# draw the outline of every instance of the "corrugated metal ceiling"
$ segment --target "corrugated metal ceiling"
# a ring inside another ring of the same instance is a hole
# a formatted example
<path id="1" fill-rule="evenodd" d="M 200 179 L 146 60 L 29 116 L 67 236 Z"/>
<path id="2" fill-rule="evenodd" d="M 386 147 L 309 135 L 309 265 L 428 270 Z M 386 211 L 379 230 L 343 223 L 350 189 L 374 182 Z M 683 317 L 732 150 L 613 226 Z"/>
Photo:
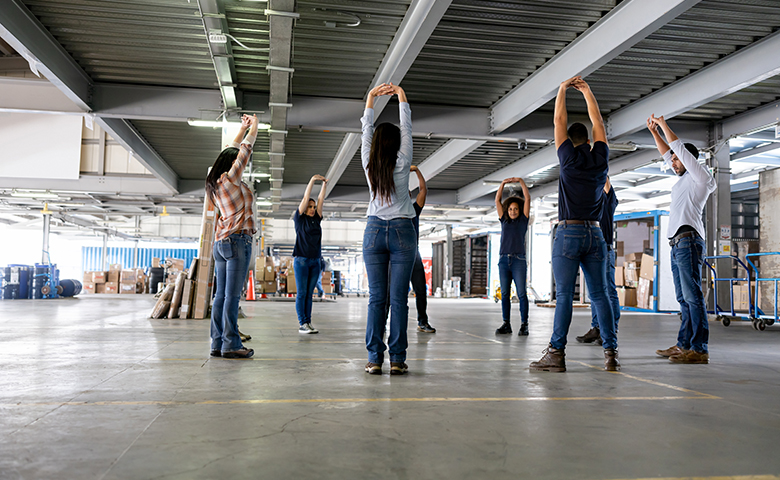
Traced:
<path id="1" fill-rule="evenodd" d="M 23 0 L 25 4 L 66 50 L 96 82 L 115 82 L 150 85 L 182 86 L 212 88 L 216 87 L 216 77 L 207 42 L 197 5 L 184 0 Z"/>
<path id="2" fill-rule="evenodd" d="M 216 128 L 194 127 L 182 122 L 150 121 L 135 120 L 132 124 L 154 149 L 161 155 L 180 178 L 191 180 L 205 180 L 209 167 L 213 165 L 221 150 L 221 129 Z M 257 170 L 268 171 L 262 168 L 263 164 L 267 164 L 269 144 L 268 135 L 260 131 L 254 149 L 253 161 Z"/>
<path id="3" fill-rule="evenodd" d="M 410 0 L 298 0 L 297 9 L 301 16 L 293 30 L 293 66 L 295 70 L 292 80 L 292 94 L 349 98 L 363 98 L 410 4 Z M 358 18 L 361 23 L 353 28 L 347 25 L 356 22 Z"/>
<path id="4" fill-rule="evenodd" d="M 482 178 L 541 149 L 543 145 L 529 145 L 527 150 L 519 150 L 517 143 L 487 142 L 464 157 L 428 182 L 428 188 L 449 189 L 457 189 L 467 185 L 477 179 Z"/>
<path id="5" fill-rule="evenodd" d="M 344 133 L 307 131 L 289 130 L 285 146 L 285 156 L 283 181 L 288 184 L 307 183 L 314 174 L 325 175 L 344 138 Z"/>
<path id="6" fill-rule="evenodd" d="M 489 107 L 614 7 L 616 1 L 598 0 L 564 1 L 518 1 L 454 0 L 418 57 L 402 83 L 412 102 Z"/>

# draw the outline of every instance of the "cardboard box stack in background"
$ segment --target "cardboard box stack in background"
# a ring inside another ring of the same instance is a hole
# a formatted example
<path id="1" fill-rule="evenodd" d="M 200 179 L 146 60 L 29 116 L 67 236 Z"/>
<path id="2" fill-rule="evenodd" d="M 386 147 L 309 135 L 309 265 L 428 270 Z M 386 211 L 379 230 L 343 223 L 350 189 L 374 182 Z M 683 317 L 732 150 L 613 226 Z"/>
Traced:
<path id="1" fill-rule="evenodd" d="M 638 282 L 642 259 L 642 253 L 630 253 L 624 257 L 624 265 L 625 286 L 635 288 L 638 286 Z"/>
<path id="2" fill-rule="evenodd" d="M 623 266 L 619 266 L 615 268 L 615 282 L 616 286 L 625 286 L 624 268 Z"/>
<path id="3" fill-rule="evenodd" d="M 645 278 L 640 278 L 638 284 L 638 288 L 636 289 L 637 295 L 637 307 L 645 309 L 653 309 L 653 282 Z"/>
<path id="4" fill-rule="evenodd" d="M 637 307 L 637 290 L 633 288 L 625 287 L 619 287 L 617 288 L 619 303 L 621 306 L 632 307 Z"/>
<path id="5" fill-rule="evenodd" d="M 107 272 L 106 283 L 114 283 L 118 284 L 120 281 L 120 276 L 122 268 L 121 264 L 109 264 L 109 271 Z"/>
<path id="6" fill-rule="evenodd" d="M 324 271 L 322 275 L 322 282 L 323 292 L 326 294 L 333 294 L 332 276 L 332 272 L 328 271 Z"/>

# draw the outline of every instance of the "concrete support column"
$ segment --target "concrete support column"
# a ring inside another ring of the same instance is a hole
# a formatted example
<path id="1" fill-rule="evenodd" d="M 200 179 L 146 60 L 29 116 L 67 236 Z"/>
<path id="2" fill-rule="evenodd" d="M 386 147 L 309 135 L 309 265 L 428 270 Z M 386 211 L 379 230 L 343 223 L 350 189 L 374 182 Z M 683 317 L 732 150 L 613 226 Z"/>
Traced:
<path id="1" fill-rule="evenodd" d="M 780 169 L 763 172 L 759 174 L 759 252 L 775 252 L 780 251 L 780 217 L 778 213 L 780 209 Z M 772 315 L 774 311 L 774 285 L 770 282 L 762 282 L 760 286 L 760 298 L 759 305 L 766 314 Z M 758 266 L 762 277 L 776 277 L 780 272 L 780 257 L 776 256 L 761 257 Z"/>
<path id="2" fill-rule="evenodd" d="M 49 248 L 50 228 L 51 214 L 43 214 L 43 232 L 42 255 L 41 264 L 49 264 L 50 255 L 49 254 Z"/>
<path id="3" fill-rule="evenodd" d="M 730 182 L 731 176 L 729 146 L 727 141 L 710 159 L 710 166 L 718 186 L 708 199 L 706 206 L 706 256 L 726 254 L 731 255 L 731 242 L 730 238 L 731 222 L 731 197 Z M 728 282 L 719 282 L 718 289 L 718 305 L 724 309 L 730 309 L 730 295 Z M 733 262 L 727 259 L 714 262 L 718 278 L 728 278 L 732 276 Z M 712 280 L 712 273 L 707 267 L 706 278 Z M 712 295 L 708 295 L 708 304 L 712 307 Z"/>
<path id="4" fill-rule="evenodd" d="M 107 248 L 108 238 L 108 234 L 104 232 L 103 236 L 102 255 L 102 271 L 107 271 L 108 269 Z"/>
<path id="5" fill-rule="evenodd" d="M 446 228 L 447 257 L 447 269 L 445 275 L 445 281 L 450 280 L 453 274 L 454 267 L 453 256 L 453 248 L 452 225 L 447 223 Z"/>
<path id="6" fill-rule="evenodd" d="M 133 268 L 138 268 L 139 264 L 139 260 L 138 256 L 139 250 L 139 240 L 136 240 L 134 244 L 133 257 Z M 135 235 L 140 235 L 140 216 L 135 216 Z"/>

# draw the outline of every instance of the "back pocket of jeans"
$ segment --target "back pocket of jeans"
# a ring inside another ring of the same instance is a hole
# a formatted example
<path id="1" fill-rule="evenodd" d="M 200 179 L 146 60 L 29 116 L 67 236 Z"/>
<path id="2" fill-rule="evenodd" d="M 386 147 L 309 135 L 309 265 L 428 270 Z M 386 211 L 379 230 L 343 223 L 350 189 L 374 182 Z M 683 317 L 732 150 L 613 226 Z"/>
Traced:
<path id="1" fill-rule="evenodd" d="M 564 235 L 563 242 L 562 255 L 568 258 L 573 259 L 578 259 L 580 256 L 580 252 L 585 239 L 585 235 Z"/>
<path id="2" fill-rule="evenodd" d="M 217 243 L 217 247 L 221 256 L 226 260 L 233 259 L 236 255 L 236 246 L 234 241 L 230 237 L 222 240 Z"/>
<path id="3" fill-rule="evenodd" d="M 376 243 L 376 240 L 379 232 L 378 228 L 367 227 L 364 232 L 363 245 L 363 249 L 373 249 Z"/>

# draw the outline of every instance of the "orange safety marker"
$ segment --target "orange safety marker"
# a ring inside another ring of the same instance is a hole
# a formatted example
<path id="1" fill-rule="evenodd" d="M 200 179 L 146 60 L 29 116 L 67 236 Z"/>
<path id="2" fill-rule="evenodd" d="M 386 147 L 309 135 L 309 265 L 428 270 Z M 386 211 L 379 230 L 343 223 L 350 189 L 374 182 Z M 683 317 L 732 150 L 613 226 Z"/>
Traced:
<path id="1" fill-rule="evenodd" d="M 249 277 L 247 289 L 246 300 L 249 301 L 256 301 L 255 292 L 255 284 L 253 272 L 250 268 Z"/>

